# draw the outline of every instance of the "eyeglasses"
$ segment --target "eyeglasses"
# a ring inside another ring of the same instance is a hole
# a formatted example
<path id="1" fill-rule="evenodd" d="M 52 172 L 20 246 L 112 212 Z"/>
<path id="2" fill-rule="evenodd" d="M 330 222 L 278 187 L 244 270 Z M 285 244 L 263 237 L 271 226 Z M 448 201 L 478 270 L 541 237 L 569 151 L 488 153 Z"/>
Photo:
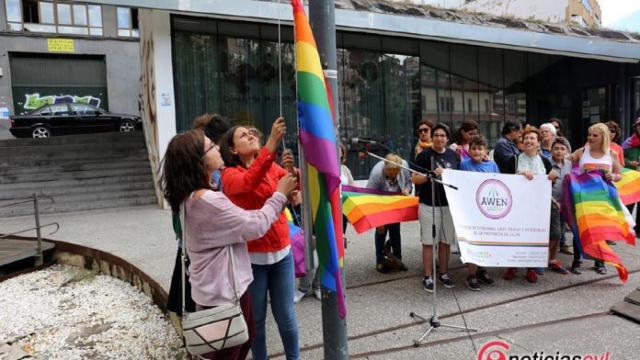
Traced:
<path id="1" fill-rule="evenodd" d="M 416 132 L 421 133 L 429 133 L 430 131 L 430 129 L 428 128 L 421 128 Z"/>
<path id="2" fill-rule="evenodd" d="M 205 157 L 206 155 L 210 150 L 214 149 L 219 151 L 220 148 L 219 147 L 217 144 L 213 143 L 204 153 Z"/>

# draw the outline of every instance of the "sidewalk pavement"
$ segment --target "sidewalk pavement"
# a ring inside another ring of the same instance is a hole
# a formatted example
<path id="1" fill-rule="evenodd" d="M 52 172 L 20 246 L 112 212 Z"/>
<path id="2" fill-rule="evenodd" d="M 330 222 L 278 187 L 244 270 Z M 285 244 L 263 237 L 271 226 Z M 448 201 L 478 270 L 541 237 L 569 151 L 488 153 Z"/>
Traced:
<path id="1" fill-rule="evenodd" d="M 481 292 L 472 292 L 465 287 L 466 269 L 460 262 L 458 255 L 452 255 L 449 272 L 455 283 L 455 289 L 438 289 L 438 313 L 442 323 L 476 328 L 479 332 L 474 334 L 441 328 L 427 338 L 421 347 L 415 348 L 412 343 L 428 327 L 409 318 L 410 311 L 430 318 L 433 298 L 421 288 L 421 251 L 418 222 L 402 223 L 402 240 L 403 260 L 409 268 L 408 272 L 381 274 L 375 271 L 373 231 L 357 236 L 350 226 L 347 232 L 348 246 L 345 252 L 348 316 L 349 353 L 351 358 L 384 359 L 476 359 L 477 350 L 489 340 L 504 340 L 511 346 L 506 355 L 534 356 L 536 352 L 559 359 L 564 355 L 603 355 L 610 351 L 609 359 L 640 359 L 640 325 L 607 313 L 609 308 L 640 285 L 640 248 L 621 244 L 614 247 L 631 273 L 627 285 L 620 282 L 613 267 L 608 266 L 609 274 L 603 277 L 588 269 L 593 261 L 583 261 L 583 275 L 562 275 L 548 271 L 534 284 L 528 284 L 521 269 L 516 279 L 508 282 L 501 279 L 502 269 L 489 269 L 489 273 L 496 281 L 495 287 L 483 287 Z M 43 215 L 42 223 L 57 221 L 62 226 L 57 234 L 43 236 L 96 248 L 121 257 L 140 268 L 168 290 L 176 248 L 171 222 L 170 212 L 152 207 L 137 207 L 61 214 Z M 309 296 L 296 305 L 300 331 L 301 359 L 323 359 L 320 302 Z M 269 352 L 273 358 L 284 358 L 278 332 L 273 318 L 269 316 L 267 326 Z M 0 219 L 0 232 L 6 233 L 33 226 L 33 217 Z M 570 265 L 570 256 L 560 254 L 560 258 L 566 265 Z M 488 351 L 499 349 L 496 345 Z"/>

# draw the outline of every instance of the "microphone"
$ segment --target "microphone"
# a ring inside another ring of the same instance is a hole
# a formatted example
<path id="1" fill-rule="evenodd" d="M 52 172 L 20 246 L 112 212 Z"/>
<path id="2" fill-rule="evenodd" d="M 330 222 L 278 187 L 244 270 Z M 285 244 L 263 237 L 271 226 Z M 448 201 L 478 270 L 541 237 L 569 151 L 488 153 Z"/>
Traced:
<path id="1" fill-rule="evenodd" d="M 354 145 L 359 144 L 378 144 L 378 142 L 377 141 L 364 138 L 355 137 L 351 139 L 351 143 Z"/>

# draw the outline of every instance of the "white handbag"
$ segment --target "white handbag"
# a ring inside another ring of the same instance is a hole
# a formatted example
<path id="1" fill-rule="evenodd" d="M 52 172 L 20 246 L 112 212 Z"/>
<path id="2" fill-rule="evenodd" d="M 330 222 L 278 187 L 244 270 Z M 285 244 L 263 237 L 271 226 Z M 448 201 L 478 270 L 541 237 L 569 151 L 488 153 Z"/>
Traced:
<path id="1" fill-rule="evenodd" d="M 181 241 L 182 251 L 182 311 L 183 315 L 182 320 L 183 334 L 187 351 L 190 355 L 199 355 L 228 348 L 246 343 L 249 338 L 248 328 L 240 304 L 239 295 L 237 291 L 237 280 L 235 270 L 235 260 L 231 246 L 227 246 L 231 260 L 234 292 L 234 303 L 218 306 L 208 309 L 187 313 L 185 308 L 186 286 L 184 281 L 186 270 L 187 253 L 186 248 L 186 216 L 185 203 L 181 209 L 181 217 L 182 237 Z"/>

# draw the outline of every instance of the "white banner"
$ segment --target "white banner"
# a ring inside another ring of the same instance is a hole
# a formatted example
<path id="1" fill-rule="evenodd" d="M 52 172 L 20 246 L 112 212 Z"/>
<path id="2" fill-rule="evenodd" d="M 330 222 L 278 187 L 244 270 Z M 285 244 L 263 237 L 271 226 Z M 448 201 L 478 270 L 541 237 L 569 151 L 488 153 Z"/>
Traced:
<path id="1" fill-rule="evenodd" d="M 511 175 L 450 170 L 444 170 L 442 181 L 458 188 L 458 190 L 445 187 L 447 197 L 454 224 L 463 262 L 490 267 L 548 267 L 548 253 L 551 195 L 551 185 L 546 176 L 537 176 L 532 180 L 528 180 L 522 175 Z"/>

